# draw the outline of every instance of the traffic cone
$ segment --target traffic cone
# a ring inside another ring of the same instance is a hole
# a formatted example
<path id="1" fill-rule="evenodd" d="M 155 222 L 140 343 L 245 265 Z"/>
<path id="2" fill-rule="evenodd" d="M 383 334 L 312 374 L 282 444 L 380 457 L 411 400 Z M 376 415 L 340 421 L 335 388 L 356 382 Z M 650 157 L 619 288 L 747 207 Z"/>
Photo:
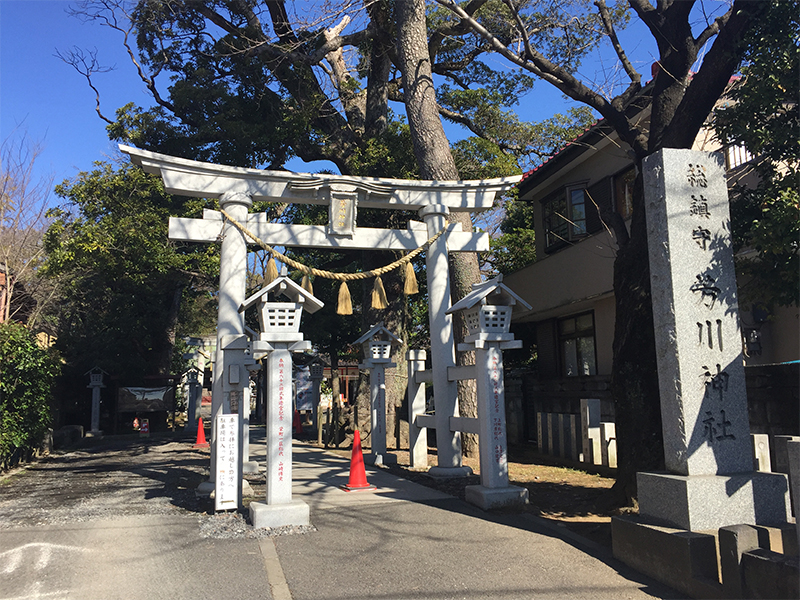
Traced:
<path id="1" fill-rule="evenodd" d="M 355 432 L 353 446 L 351 456 L 351 460 L 349 480 L 347 484 L 340 486 L 344 491 L 367 491 L 377 489 L 376 486 L 370 485 L 367 481 L 361 445 L 360 434 L 356 428 Z"/>
<path id="2" fill-rule="evenodd" d="M 205 448 L 209 447 L 209 443 L 206 440 L 204 430 L 202 416 L 198 420 L 198 426 L 196 442 L 193 447 L 196 448 Z"/>

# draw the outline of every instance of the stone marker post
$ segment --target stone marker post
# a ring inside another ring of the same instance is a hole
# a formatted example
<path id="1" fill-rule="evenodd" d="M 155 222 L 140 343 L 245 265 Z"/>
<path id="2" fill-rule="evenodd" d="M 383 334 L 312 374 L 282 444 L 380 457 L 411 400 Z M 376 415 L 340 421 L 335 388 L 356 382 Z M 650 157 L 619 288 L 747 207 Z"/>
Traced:
<path id="1" fill-rule="evenodd" d="M 91 421 L 91 428 L 86 437 L 102 437 L 102 432 L 99 428 L 100 408 L 100 389 L 105 387 L 103 380 L 104 371 L 96 367 L 87 373 L 90 377 L 90 383 L 87 387 L 92 390 Z"/>
<path id="2" fill-rule="evenodd" d="M 187 416 L 183 431 L 194 432 L 197 428 L 198 413 L 200 408 L 202 389 L 202 384 L 199 380 L 199 368 L 192 367 L 186 372 L 188 393 L 187 394 Z"/>
<path id="3" fill-rule="evenodd" d="M 407 356 L 408 382 L 407 386 L 409 414 L 409 446 L 410 464 L 413 469 L 420 469 L 427 468 L 428 463 L 427 428 L 417 425 L 417 416 L 424 415 L 426 410 L 426 383 L 417 381 L 417 374 L 425 371 L 426 350 L 408 350 Z"/>
<path id="4" fill-rule="evenodd" d="M 324 377 L 324 366 L 321 364 L 310 364 L 310 378 L 312 382 L 312 419 L 313 429 L 317 434 L 319 443 L 321 443 L 321 434 L 320 421 L 318 413 L 319 409 L 321 388 L 321 384 Z"/>
<path id="5" fill-rule="evenodd" d="M 385 367 L 396 367 L 395 363 L 380 364 L 367 361 L 358 367 L 369 369 L 370 389 L 371 441 L 371 453 L 364 457 L 366 462 L 377 466 L 397 461 L 394 455 L 387 454 L 386 433 L 386 400 Z"/>
<path id="6" fill-rule="evenodd" d="M 268 387 L 266 408 L 267 447 L 266 460 L 266 501 L 268 505 L 290 503 L 292 498 L 291 488 L 292 482 L 292 385 L 292 357 L 289 349 L 278 347 L 267 355 L 267 383 Z"/>
<path id="7" fill-rule="evenodd" d="M 655 329 L 665 457 L 668 473 L 638 473 L 640 514 L 677 528 L 699 531 L 737 524 L 785 524 L 789 511 L 786 479 L 783 475 L 753 472 L 734 265 L 733 260 L 726 180 L 722 154 L 666 149 L 647 157 L 643 164 L 651 284 Z"/>

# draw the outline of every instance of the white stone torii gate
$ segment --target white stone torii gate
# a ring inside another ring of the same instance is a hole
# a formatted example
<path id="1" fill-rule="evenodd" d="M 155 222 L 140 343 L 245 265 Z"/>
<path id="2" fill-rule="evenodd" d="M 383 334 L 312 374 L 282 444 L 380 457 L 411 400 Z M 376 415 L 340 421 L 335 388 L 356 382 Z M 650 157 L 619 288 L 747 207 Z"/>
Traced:
<path id="1" fill-rule="evenodd" d="M 258 170 L 198 162 L 121 145 L 119 149 L 149 173 L 160 175 L 168 193 L 195 197 L 218 198 L 223 209 L 270 246 L 409 251 L 416 249 L 445 227 L 449 230 L 431 244 L 426 254 L 431 340 L 432 376 L 436 421 L 438 465 L 431 471 L 440 476 L 455 476 L 463 474 L 460 431 L 451 431 L 450 416 L 458 416 L 457 383 L 448 378 L 448 368 L 456 365 L 452 318 L 446 311 L 452 306 L 447 252 L 462 251 L 488 251 L 489 242 L 487 233 L 462 232 L 458 224 L 448 224 L 446 218 L 450 211 L 477 212 L 490 209 L 497 194 L 514 186 L 520 180 L 519 176 L 477 181 L 416 181 Z M 223 396 L 222 374 L 239 366 L 226 364 L 222 342 L 224 336 L 245 334 L 243 315 L 238 309 L 244 301 L 248 242 L 243 234 L 218 212 L 206 210 L 202 219 L 170 218 L 169 236 L 171 240 L 206 242 L 222 241 L 217 338 L 217 356 L 212 385 L 212 415 L 230 411 L 229 399 Z M 265 201 L 329 205 L 329 222 L 327 226 L 270 224 L 264 214 L 247 214 L 253 201 Z M 424 222 L 410 222 L 407 231 L 356 227 L 356 207 L 418 211 Z M 233 377 L 243 385 L 247 377 Z M 214 450 L 212 445 L 212 478 L 214 471 Z M 226 395 L 230 393 L 230 380 L 226 385 Z"/>

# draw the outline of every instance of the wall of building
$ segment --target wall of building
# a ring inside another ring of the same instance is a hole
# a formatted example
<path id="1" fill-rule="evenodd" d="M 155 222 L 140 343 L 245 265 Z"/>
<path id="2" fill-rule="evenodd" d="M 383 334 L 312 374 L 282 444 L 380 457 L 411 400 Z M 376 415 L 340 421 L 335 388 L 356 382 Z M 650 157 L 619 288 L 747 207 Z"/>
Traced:
<path id="1" fill-rule="evenodd" d="M 604 231 L 549 256 L 545 255 L 538 261 L 514 273 L 504 276 L 503 282 L 533 307 L 530 311 L 515 314 L 515 321 L 524 322 L 579 312 L 586 309 L 588 305 L 578 306 L 576 302 L 598 297 L 613 292 L 613 265 L 615 256 L 613 236 Z"/>
<path id="2" fill-rule="evenodd" d="M 631 159 L 619 144 L 608 139 L 604 139 L 575 160 L 569 163 L 557 173 L 549 178 L 541 185 L 536 187 L 524 194 L 523 199 L 527 200 L 536 199 L 535 227 L 535 240 L 537 256 L 541 258 L 547 256 L 545 249 L 546 238 L 544 230 L 542 208 L 541 201 L 564 187 L 579 184 L 584 184 L 589 187 L 601 180 L 630 166 Z"/>

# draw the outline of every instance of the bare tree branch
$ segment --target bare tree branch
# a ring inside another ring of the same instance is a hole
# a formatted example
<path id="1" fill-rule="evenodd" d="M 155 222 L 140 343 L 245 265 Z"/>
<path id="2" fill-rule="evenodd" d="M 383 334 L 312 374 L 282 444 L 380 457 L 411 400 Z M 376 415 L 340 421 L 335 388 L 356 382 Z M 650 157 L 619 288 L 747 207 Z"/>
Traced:
<path id="1" fill-rule="evenodd" d="M 98 73 L 110 72 L 113 68 L 109 67 L 101 67 L 97 61 L 97 50 L 89 51 L 88 57 L 81 48 L 75 47 L 65 53 L 57 50 L 54 55 L 61 60 L 71 66 L 80 74 L 85 77 L 90 88 L 95 93 L 95 110 L 100 118 L 109 124 L 115 123 L 101 112 L 100 92 L 94 85 L 92 78 L 93 74 Z"/>
<path id="2" fill-rule="evenodd" d="M 441 5 L 452 11 L 490 44 L 493 49 L 514 64 L 521 67 L 555 86 L 570 97 L 593 108 L 611 122 L 622 138 L 638 153 L 646 148 L 644 137 L 639 131 L 632 130 L 623 112 L 600 94 L 589 88 L 565 69 L 554 64 L 539 52 L 529 46 L 525 49 L 525 53 L 522 57 L 512 51 L 472 17 L 464 12 L 453 0 L 435 0 Z"/>
<path id="3" fill-rule="evenodd" d="M 698 48 L 703 46 L 710 38 L 718 34 L 720 31 L 727 23 L 731 17 L 733 9 L 732 7 L 723 15 L 715 19 L 695 40 L 695 44 Z"/>
<path id="4" fill-rule="evenodd" d="M 595 4 L 598 8 L 601 19 L 615 51 L 617 55 L 632 83 L 639 85 L 641 80 L 641 76 L 633 67 L 620 43 L 611 19 L 605 0 L 596 0 Z"/>

